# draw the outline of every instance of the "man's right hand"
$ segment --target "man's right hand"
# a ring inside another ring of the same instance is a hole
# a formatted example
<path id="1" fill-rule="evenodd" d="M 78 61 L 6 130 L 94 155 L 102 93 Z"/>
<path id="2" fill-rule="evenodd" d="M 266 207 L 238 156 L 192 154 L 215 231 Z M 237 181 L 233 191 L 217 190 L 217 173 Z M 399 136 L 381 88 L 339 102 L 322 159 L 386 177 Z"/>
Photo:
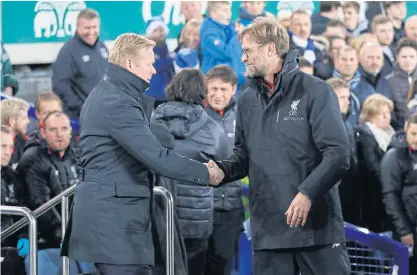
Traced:
<path id="1" fill-rule="evenodd" d="M 207 166 L 210 177 L 210 184 L 208 185 L 216 186 L 223 180 L 225 176 L 224 173 L 217 165 L 214 161 L 210 160 L 209 162 L 205 164 Z"/>
<path id="2" fill-rule="evenodd" d="M 414 246 L 414 241 L 413 234 L 411 233 L 401 237 L 401 242 L 409 246 Z"/>

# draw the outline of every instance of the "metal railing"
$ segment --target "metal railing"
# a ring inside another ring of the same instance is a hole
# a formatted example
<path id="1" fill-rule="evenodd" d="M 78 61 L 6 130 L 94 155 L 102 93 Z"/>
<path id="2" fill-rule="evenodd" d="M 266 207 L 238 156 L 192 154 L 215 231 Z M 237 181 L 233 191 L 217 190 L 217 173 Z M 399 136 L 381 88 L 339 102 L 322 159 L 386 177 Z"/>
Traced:
<path id="1" fill-rule="evenodd" d="M 33 215 L 37 218 L 42 215 L 48 211 L 53 207 L 59 204 L 61 201 L 63 197 L 68 197 L 74 194 L 76 186 L 74 185 L 67 189 L 51 199 L 49 201 L 42 205 L 40 207 L 33 211 Z M 28 224 L 28 223 L 27 219 L 23 218 L 11 226 L 4 230 L 1 234 L 1 240 L 3 240 L 8 237 L 12 235 L 22 228 Z"/>
<path id="2" fill-rule="evenodd" d="M 172 195 L 166 188 L 157 186 L 153 188 L 154 193 L 163 197 L 166 203 L 166 222 L 167 226 L 166 239 L 166 275 L 174 275 L 174 204 Z M 31 213 L 31 214 L 35 220 L 35 232 L 36 230 L 36 218 L 37 218 L 48 211 L 61 202 L 61 216 L 62 238 L 64 238 L 69 216 L 69 197 L 75 193 L 76 185 L 73 185 L 44 204 Z M 28 224 L 29 220 L 23 218 L 9 227 L 1 233 L 1 239 L 3 240 L 12 235 Z M 62 265 L 63 275 L 69 275 L 69 257 L 62 257 Z M 32 242 L 30 248 L 32 254 Z M 37 270 L 36 265 L 35 266 L 35 270 Z M 31 265 L 32 263 L 32 257 L 31 259 Z M 6 206 L 2 206 L 2 208 Z"/>
<path id="3" fill-rule="evenodd" d="M 166 222 L 167 226 L 166 239 L 166 275 L 174 275 L 174 203 L 172 195 L 166 188 L 157 186 L 153 190 L 155 194 L 161 195 L 165 199 L 166 203 Z"/>
<path id="4" fill-rule="evenodd" d="M 29 224 L 29 257 L 30 262 L 29 273 L 31 275 L 37 275 L 37 222 L 35 217 L 32 211 L 25 207 L 4 206 L 2 204 L 0 207 L 0 215 L 17 215 L 26 217 L 22 218 Z"/>

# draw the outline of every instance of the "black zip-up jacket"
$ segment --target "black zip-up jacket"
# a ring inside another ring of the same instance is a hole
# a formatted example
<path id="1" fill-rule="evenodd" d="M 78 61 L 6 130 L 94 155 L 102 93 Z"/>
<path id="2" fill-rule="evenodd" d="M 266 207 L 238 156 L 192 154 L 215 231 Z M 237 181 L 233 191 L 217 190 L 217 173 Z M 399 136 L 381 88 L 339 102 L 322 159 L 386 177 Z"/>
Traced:
<path id="1" fill-rule="evenodd" d="M 108 51 L 104 43 L 99 40 L 93 45 L 86 44 L 76 33 L 70 40 L 66 42 L 59 52 L 57 58 L 52 67 L 52 86 L 53 90 L 62 100 L 64 109 L 70 117 L 78 119 L 84 102 L 92 90 L 99 82 L 104 74 L 107 65 Z"/>
<path id="2" fill-rule="evenodd" d="M 232 183 L 227 184 L 214 189 L 214 206 L 215 210 L 224 210 L 228 211 L 241 208 L 243 210 L 242 198 L 242 182 L 239 180 Z M 209 116 L 217 122 L 224 130 L 227 137 L 228 145 L 228 156 L 232 155 L 233 151 L 235 136 L 235 126 L 236 122 L 237 102 L 233 97 L 228 106 L 223 110 L 222 114 L 213 110 L 210 106 L 207 106 L 206 110 Z"/>
<path id="3" fill-rule="evenodd" d="M 269 90 L 260 78 L 247 78 L 246 87 L 239 97 L 236 125 L 234 154 L 218 164 L 225 173 L 224 182 L 231 182 L 249 175 L 249 201 L 251 216 L 252 250 L 304 247 L 344 242 L 345 238 L 343 221 L 337 183 L 349 168 L 350 147 L 337 99 L 329 85 L 322 81 L 299 71 L 298 64 L 298 51 L 291 51 L 286 57 L 274 87 L 274 93 L 270 99 L 268 96 Z M 305 227 L 292 227 L 287 226 L 285 213 L 294 198 L 300 192 L 308 196 L 313 202 Z"/>
<path id="4" fill-rule="evenodd" d="M 20 181 L 15 172 L 11 167 L 7 166 L 1 168 L 1 205 L 10 206 L 27 207 L 27 193 L 24 184 Z M 19 233 L 13 235 L 1 242 L 2 247 L 9 246 L 16 246 L 17 242 L 19 238 L 27 236 L 27 227 L 17 232 Z M 1 230 L 3 231 L 9 227 L 14 223 L 22 218 L 18 216 L 5 215 L 1 215 Z"/>
<path id="5" fill-rule="evenodd" d="M 19 164 L 16 169 L 19 177 L 24 182 L 28 189 L 28 203 L 30 208 L 34 210 L 42 205 L 68 188 L 72 185 L 78 183 L 79 179 L 76 167 L 76 156 L 74 148 L 68 147 L 62 159 L 58 153 L 50 149 L 46 143 L 42 143 L 37 146 L 33 146 L 27 149 L 24 153 Z M 60 207 L 58 206 L 42 215 L 38 220 L 38 231 L 41 237 L 47 241 L 53 248 L 61 242 L 61 228 Z"/>
<path id="6" fill-rule="evenodd" d="M 382 194 L 383 202 L 387 213 L 394 228 L 394 232 L 396 236 L 401 237 L 411 233 L 416 233 L 417 225 L 417 151 L 410 151 L 406 142 L 400 143 L 393 139 L 391 147 L 383 157 L 381 163 L 381 172 Z"/>

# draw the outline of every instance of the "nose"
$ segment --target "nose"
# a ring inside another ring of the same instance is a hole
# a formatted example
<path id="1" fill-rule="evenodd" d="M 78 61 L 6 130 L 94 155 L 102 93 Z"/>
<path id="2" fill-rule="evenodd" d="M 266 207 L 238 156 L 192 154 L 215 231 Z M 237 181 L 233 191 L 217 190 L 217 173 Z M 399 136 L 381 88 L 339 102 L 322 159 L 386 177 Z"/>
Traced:
<path id="1" fill-rule="evenodd" d="M 247 55 L 243 52 L 242 51 L 241 61 L 244 63 L 246 63 L 248 59 Z"/>
<path id="2" fill-rule="evenodd" d="M 152 73 L 152 75 L 156 74 L 156 71 L 153 65 L 152 67 L 151 75 Z"/>

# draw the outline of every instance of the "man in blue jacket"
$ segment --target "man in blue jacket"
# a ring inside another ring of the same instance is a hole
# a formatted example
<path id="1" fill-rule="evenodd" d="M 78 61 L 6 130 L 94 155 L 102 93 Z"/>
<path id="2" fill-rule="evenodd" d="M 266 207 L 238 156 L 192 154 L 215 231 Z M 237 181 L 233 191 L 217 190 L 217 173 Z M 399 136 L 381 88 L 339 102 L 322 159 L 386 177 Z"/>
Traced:
<path id="1" fill-rule="evenodd" d="M 89 94 L 98 83 L 103 75 L 107 64 L 108 52 L 107 48 L 98 38 L 100 27 L 100 19 L 99 15 L 95 10 L 89 9 L 85 9 L 78 14 L 77 21 L 77 27 L 75 35 L 64 45 L 58 54 L 58 56 L 52 67 L 52 81 L 53 91 L 59 96 L 63 103 L 64 110 L 70 117 L 78 119 L 83 104 Z"/>
<path id="2" fill-rule="evenodd" d="M 246 69 L 241 60 L 242 51 L 240 43 L 237 36 L 237 32 L 233 24 L 231 24 L 231 4 L 227 1 L 210 1 L 207 6 L 208 16 L 202 23 L 200 31 L 201 44 L 202 60 L 202 70 L 205 75 L 211 68 L 217 65 L 224 64 L 228 65 L 234 70 L 238 77 L 238 84 L 239 86 L 244 83 L 244 74 Z"/>

